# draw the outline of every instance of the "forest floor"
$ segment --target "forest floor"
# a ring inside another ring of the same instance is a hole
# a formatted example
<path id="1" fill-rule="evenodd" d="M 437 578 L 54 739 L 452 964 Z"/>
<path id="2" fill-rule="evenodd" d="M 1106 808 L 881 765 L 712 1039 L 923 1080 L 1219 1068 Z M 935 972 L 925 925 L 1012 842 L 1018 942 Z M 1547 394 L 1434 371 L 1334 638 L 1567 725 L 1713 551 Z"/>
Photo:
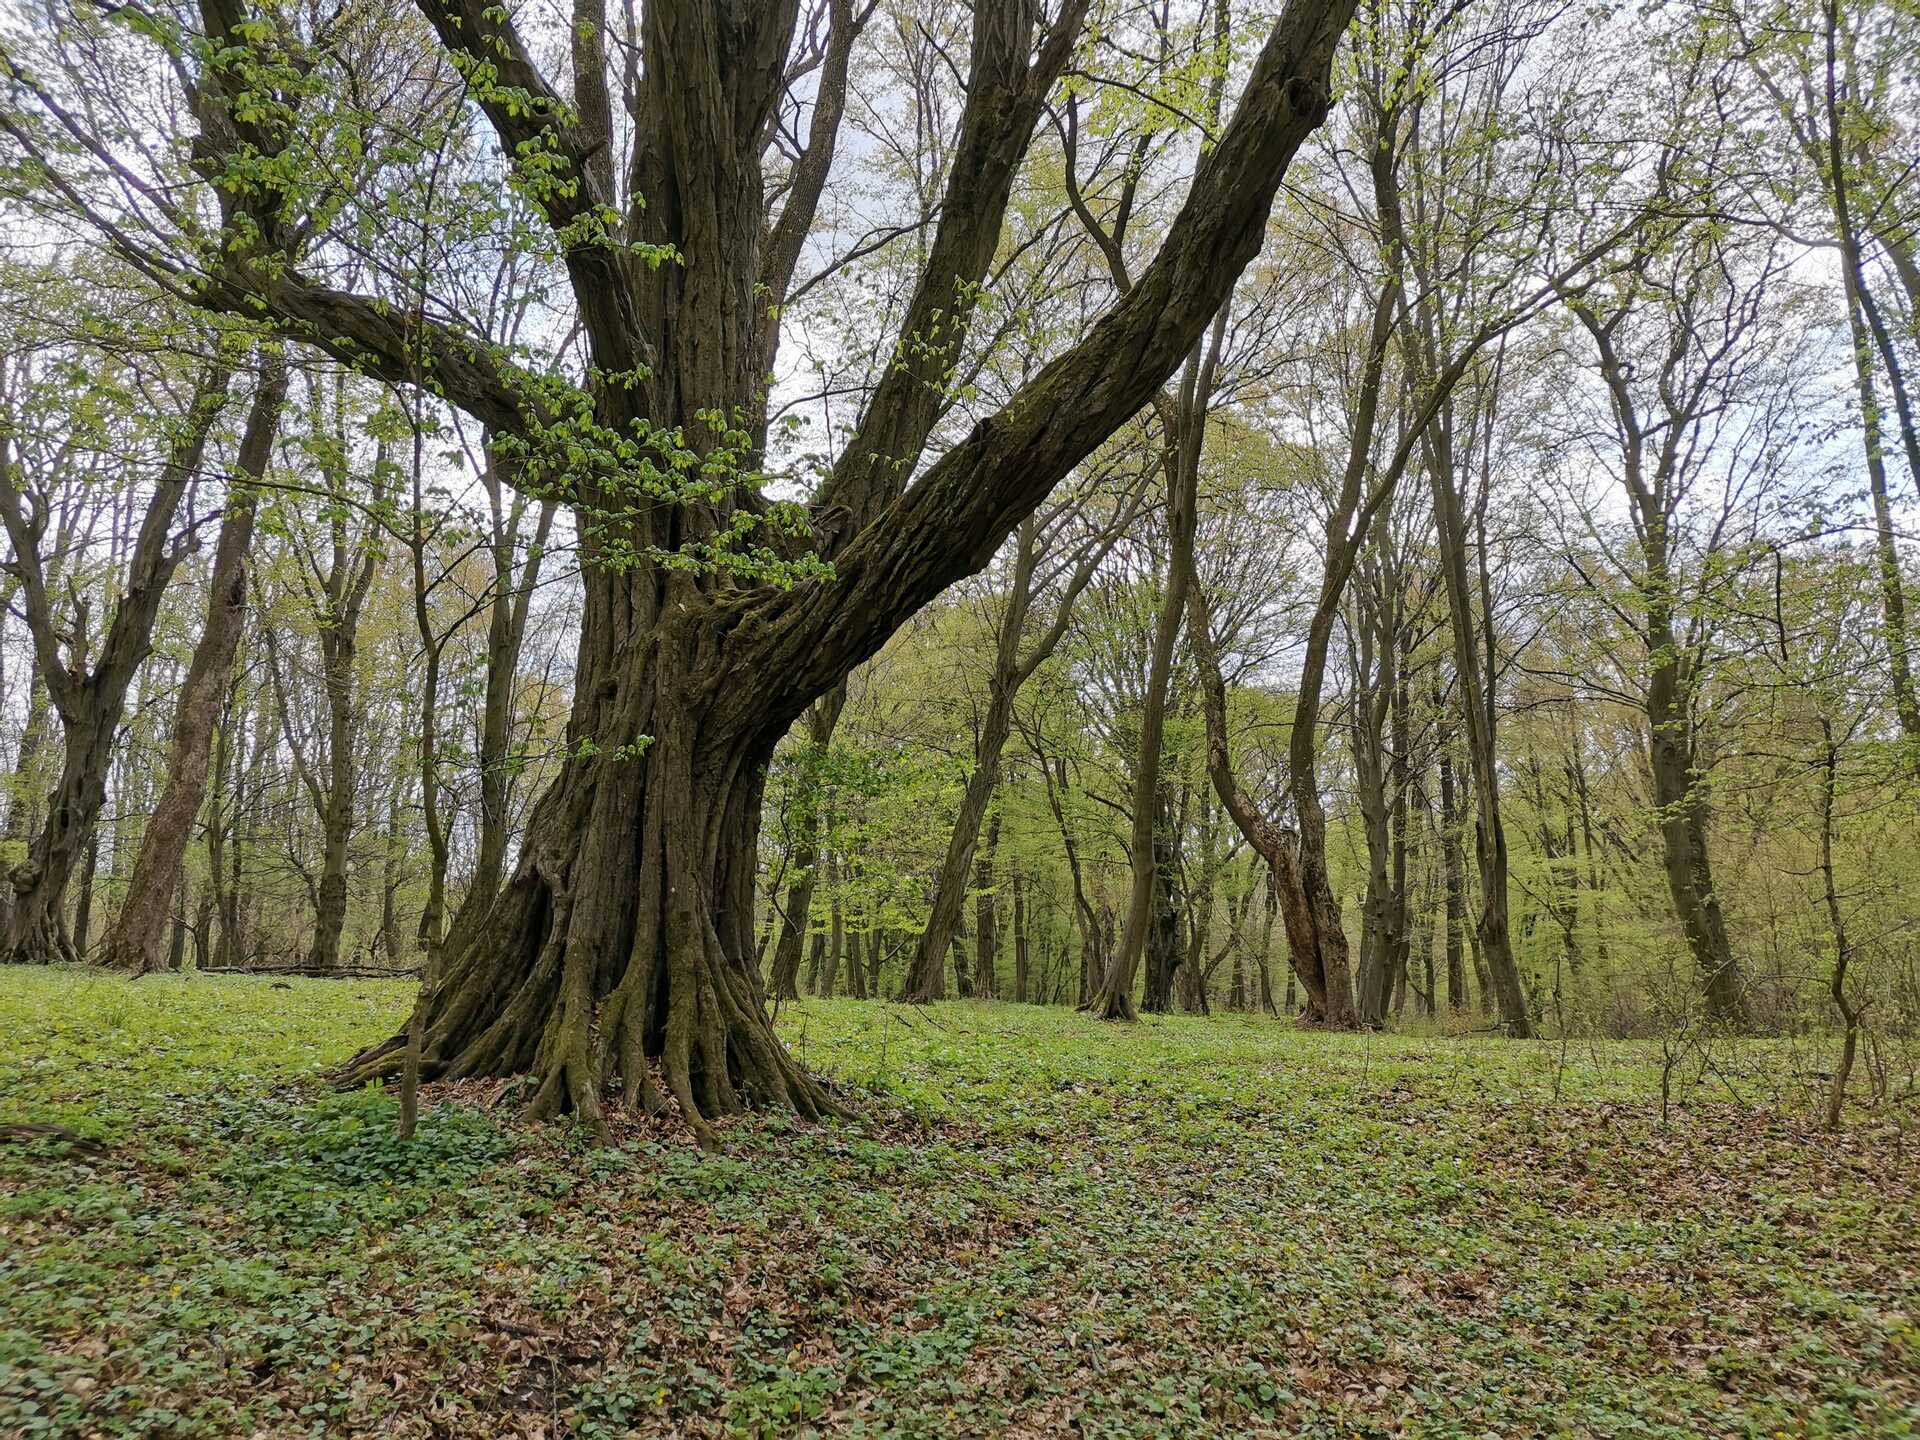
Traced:
<path id="1" fill-rule="evenodd" d="M 394 1102 L 378 1092 L 328 1093 L 316 1073 L 402 1020 L 411 996 L 401 984 L 169 977 L 132 983 L 82 973 L 0 972 L 0 1123 L 59 1123 L 105 1147 L 44 1138 L 0 1144 L 0 1436 L 1132 1436 L 1914 1436 L 1920 1428 L 1920 1134 L 1864 1112 L 1837 1138 L 1814 1129 L 1814 1079 L 1790 1076 L 1762 1101 L 1750 1080 L 1791 1070 L 1776 1046 L 1725 1052 L 1660 1121 L 1658 1052 L 1461 1039 L 1324 1036 L 1249 1017 L 1159 1019 L 1121 1029 L 1058 1010 L 960 1003 L 923 1011 L 844 1001 L 787 1007 L 786 1038 L 843 1089 L 855 1118 L 813 1129 L 762 1116 L 727 1126 L 723 1154 L 701 1154 L 674 1123 L 623 1117 L 611 1149 L 568 1126 L 523 1124 L 491 1085 L 435 1086 L 415 1144 L 393 1140 Z"/>

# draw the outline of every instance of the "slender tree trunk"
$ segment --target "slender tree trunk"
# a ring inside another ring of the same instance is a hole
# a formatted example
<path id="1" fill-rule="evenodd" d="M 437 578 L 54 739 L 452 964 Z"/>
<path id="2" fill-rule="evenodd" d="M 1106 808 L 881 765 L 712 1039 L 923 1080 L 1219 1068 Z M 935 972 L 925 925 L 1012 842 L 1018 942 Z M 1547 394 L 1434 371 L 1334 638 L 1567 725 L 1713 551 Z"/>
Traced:
<path id="1" fill-rule="evenodd" d="M 1041 767 L 1048 802 L 1059 832 L 1072 888 L 1074 921 L 1079 941 L 1078 989 L 1075 1002 L 1080 1007 L 1089 1006 L 1104 977 L 1099 919 L 1087 891 L 1073 831 L 1065 812 L 1063 795 L 1067 782 L 1065 757 L 1057 757 L 1051 765 L 1042 758 Z"/>
<path id="2" fill-rule="evenodd" d="M 943 997 L 945 959 L 960 928 L 969 872 L 976 869 L 975 854 L 981 826 L 998 781 L 1000 756 L 1009 727 L 1012 696 L 1008 694 L 1003 705 L 998 692 L 989 705 L 973 768 L 964 790 L 943 863 L 935 882 L 928 922 L 915 949 L 900 1000 L 915 1004 Z"/>
<path id="3" fill-rule="evenodd" d="M 1210 1014 L 1209 983 L 1211 971 L 1210 956 L 1215 880 L 1218 859 L 1212 810 L 1203 792 L 1200 805 L 1199 838 L 1200 856 L 1194 883 L 1186 897 L 1189 933 L 1172 973 L 1172 986 L 1182 1010 L 1191 1014 Z M 1184 798 L 1177 812 L 1183 818 L 1186 808 Z"/>
<path id="4" fill-rule="evenodd" d="M 833 891 L 830 908 L 829 944 L 817 994 L 822 998 L 833 998 L 845 950 L 846 937 L 843 902 L 840 881 L 841 862 L 836 854 L 831 864 L 833 875 Z"/>
<path id="5" fill-rule="evenodd" d="M 232 781 L 235 726 L 245 727 L 238 701 L 239 686 L 237 676 L 230 683 L 224 715 L 218 718 L 213 748 L 214 752 L 206 831 L 209 885 L 218 925 L 210 946 L 211 956 L 203 964 L 230 966 L 237 949 L 236 941 L 239 898 L 237 884 L 229 884 L 227 854 L 228 797 Z"/>
<path id="6" fill-rule="evenodd" d="M 1393 599 L 1395 668 L 1390 692 L 1391 752 L 1388 758 L 1388 779 L 1392 786 L 1391 827 L 1392 878 L 1386 920 L 1386 947 L 1396 982 L 1395 1014 L 1403 1008 L 1412 947 L 1412 913 L 1414 908 L 1409 871 L 1411 813 L 1416 785 L 1409 761 L 1412 742 L 1408 673 L 1412 664 L 1412 632 L 1399 613 L 1400 601 L 1397 595 Z"/>
<path id="7" fill-rule="evenodd" d="M 788 888 L 782 932 L 774 953 L 771 987 L 776 998 L 791 999 L 798 997 L 799 973 L 809 931 L 812 902 L 820 860 L 819 841 L 821 821 L 821 773 L 847 695 L 843 682 L 816 701 L 805 714 L 809 748 L 801 762 L 808 767 L 801 780 L 797 806 L 802 838 L 791 859 L 794 876 Z"/>
<path id="8" fill-rule="evenodd" d="M 274 628 L 264 630 L 275 705 L 294 769 L 320 826 L 322 855 L 319 881 L 311 886 L 315 924 L 306 964 L 323 971 L 337 968 L 349 901 L 350 847 L 356 825 L 360 709 L 355 691 L 360 626 L 369 592 L 384 557 L 379 526 L 370 518 L 356 542 L 348 526 L 344 461 L 321 467 L 333 502 L 327 513 L 327 559 L 310 552 L 303 557 L 320 584 L 308 587 L 320 656 L 326 739 L 324 756 L 311 756 L 303 739 L 304 727 L 297 722 L 290 674 L 283 677 Z M 372 465 L 370 487 L 375 509 L 388 499 L 386 454 L 381 446 Z M 336 386 L 333 405 L 336 436 L 345 436 L 344 396 Z M 315 395 L 316 420 L 325 415 L 324 402 Z"/>
<path id="9" fill-rule="evenodd" d="M 509 846 L 514 755 L 515 699 L 532 599 L 539 586 L 546 546 L 558 505 L 550 498 L 542 501 L 528 554 L 516 571 L 514 550 L 521 532 L 526 498 L 517 495 L 509 507 L 503 501 L 499 460 L 489 449 L 485 478 L 492 522 L 493 591 L 489 602 L 487 656 L 479 749 L 479 812 L 475 865 L 461 903 L 447 929 L 446 947 L 457 950 L 469 944 L 500 889 Z"/>
<path id="10" fill-rule="evenodd" d="M 1237 942 L 1232 949 L 1232 967 L 1229 980 L 1228 1008 L 1236 1012 L 1244 1012 L 1250 1008 L 1248 996 L 1248 973 L 1246 961 L 1246 946 Z"/>
<path id="11" fill-rule="evenodd" d="M 174 905 L 191 828 L 205 798 L 214 730 L 231 687 L 234 659 L 246 616 L 249 559 L 255 524 L 256 488 L 266 472 L 287 384 L 284 364 L 276 354 L 268 356 L 247 416 L 215 546 L 206 619 L 178 698 L 164 788 L 147 825 L 120 912 L 105 940 L 102 963 L 139 975 L 160 967 L 165 922 Z M 213 883 L 219 885 L 220 858 L 216 841 L 210 849 Z M 218 828 L 217 805 L 209 827 Z"/>
<path id="12" fill-rule="evenodd" d="M 952 965 L 955 997 L 962 1000 L 971 999 L 974 993 L 972 966 L 972 958 L 967 952 L 967 942 L 972 938 L 963 920 L 956 931 L 948 952 Z"/>
<path id="13" fill-rule="evenodd" d="M 1840 1130 L 1847 1086 L 1856 1060 L 1859 1016 L 1847 992 L 1846 984 L 1852 951 L 1836 883 L 1833 852 L 1839 750 L 1829 718 L 1823 713 L 1820 720 L 1824 742 L 1821 795 L 1821 862 L 1825 904 L 1834 943 L 1834 957 L 1828 990 L 1843 1023 L 1842 1049 L 1831 1078 L 1825 1112 L 1825 1128 L 1830 1131 Z"/>
<path id="14" fill-rule="evenodd" d="M 194 963 L 196 969 L 204 969 L 212 963 L 217 902 L 211 886 L 200 893 L 197 915 L 192 929 L 194 944 Z"/>
<path id="15" fill-rule="evenodd" d="M 1916 699 L 1903 573 L 1897 543 L 1884 455 L 1882 415 L 1874 381 L 1872 343 L 1863 322 L 1861 303 L 1863 292 L 1857 250 L 1848 237 L 1841 244 L 1843 289 L 1847 308 L 1856 391 L 1862 422 L 1861 432 L 1874 520 L 1883 623 L 1889 659 L 1890 685 L 1895 716 L 1910 747 L 1920 747 L 1920 700 Z M 1845 192 L 1841 187 L 1835 201 L 1838 225 L 1848 225 Z"/>
<path id="16" fill-rule="evenodd" d="M 805 985 L 807 993 L 817 995 L 821 993 L 822 979 L 825 967 L 828 941 L 828 929 L 822 928 L 812 934 L 808 957 L 808 964 Z"/>
<path id="17" fill-rule="evenodd" d="M 388 964 L 396 967 L 404 956 L 398 910 L 398 892 L 405 880 L 403 865 L 405 856 L 401 827 L 402 802 L 405 783 L 400 775 L 396 775 L 389 789 L 386 823 L 384 829 L 382 854 L 380 943 Z M 423 922 L 417 932 L 417 939 L 424 944 L 434 932 Z"/>
<path id="18" fill-rule="evenodd" d="M 354 682 L 357 653 L 357 610 L 350 617 L 343 615 L 322 631 L 323 683 L 328 715 L 328 764 L 325 801 L 321 809 L 322 862 L 314 921 L 315 929 L 307 963 L 318 970 L 337 969 L 348 907 L 350 846 L 356 823 L 357 754 L 358 722 Z"/>
<path id="19" fill-rule="evenodd" d="M 165 965 L 168 970 L 177 973 L 184 968 L 188 929 L 184 912 L 173 915 L 170 930 L 170 938 Z"/>
<path id="20" fill-rule="evenodd" d="M 1497 1003 L 1493 982 L 1488 970 L 1478 928 L 1469 925 L 1467 929 L 1470 953 L 1475 979 L 1475 990 L 1481 1015 L 1490 1017 L 1496 1014 Z"/>
<path id="21" fill-rule="evenodd" d="M 1079 564 L 1062 588 L 1051 625 L 1021 654 L 1021 644 L 1031 607 L 1033 581 L 1041 539 L 1040 523 L 1031 515 L 1018 527 L 1016 552 L 1007 601 L 999 621 L 987 709 L 976 736 L 973 762 L 935 888 L 928 924 L 910 964 L 901 999 L 918 1002 L 934 998 L 945 953 L 957 929 L 966 877 L 973 858 L 980 826 L 999 779 L 1001 757 L 1012 726 L 1014 698 L 1022 685 L 1053 652 L 1065 634 L 1072 606 L 1134 511 L 1130 506 L 1108 525 L 1106 539 L 1083 550 Z"/>
<path id="22" fill-rule="evenodd" d="M 1450 1012 L 1461 1013 L 1468 1005 L 1461 933 L 1465 925 L 1465 898 L 1459 811 L 1455 790 L 1450 733 L 1442 729 L 1438 761 L 1441 808 L 1441 846 L 1445 896 L 1445 950 L 1447 1006 Z"/>
<path id="23" fill-rule="evenodd" d="M 1510 939 L 1507 844 L 1501 815 L 1493 688 L 1497 678 L 1491 664 L 1482 664 L 1481 626 L 1491 655 L 1495 617 L 1489 612 L 1474 620 L 1474 596 L 1467 565 L 1469 538 L 1456 470 L 1451 405 L 1445 394 L 1437 302 L 1418 249 L 1409 244 L 1394 158 L 1383 143 L 1370 165 L 1384 244 L 1392 255 L 1410 258 L 1420 285 L 1418 298 L 1399 300 L 1413 338 L 1407 346 L 1411 391 L 1417 405 L 1442 402 L 1420 438 L 1431 489 L 1439 563 L 1444 582 L 1476 809 L 1476 852 L 1481 878 L 1481 912 L 1476 927 L 1504 1026 L 1516 1039 L 1533 1035 L 1533 1024 Z"/>
<path id="24" fill-rule="evenodd" d="M 1815 155 L 1816 165 L 1824 161 L 1857 369 L 1862 385 L 1862 407 L 1869 429 L 1865 437 L 1870 465 L 1876 460 L 1880 445 L 1879 416 L 1869 408 L 1867 347 L 1862 324 L 1870 333 L 1894 403 L 1896 422 L 1912 483 L 1920 491 L 1920 441 L 1899 351 L 1883 319 L 1863 261 L 1860 229 L 1856 226 L 1846 151 L 1850 142 L 1863 161 L 1866 154 L 1865 131 L 1856 125 L 1850 128 L 1841 106 L 1839 44 L 1842 11 L 1839 0 L 1825 0 L 1822 10 L 1825 57 L 1823 81 L 1825 156 Z M 1881 236 L 1882 248 L 1911 289 L 1913 273 L 1909 234 L 1896 238 Z M 1911 228 L 1909 219 L 1894 221 L 1897 228 Z M 1910 691 L 1906 703 L 1915 703 Z"/>
<path id="25" fill-rule="evenodd" d="M 975 941 L 976 945 L 975 994 L 980 999 L 997 998 L 997 962 L 999 935 L 997 899 L 994 889 L 994 870 L 1001 826 L 1001 815 L 996 812 L 989 821 L 985 844 L 978 849 L 975 865 L 974 884 L 976 895 Z"/>
<path id="26" fill-rule="evenodd" d="M 1566 769 L 1571 788 L 1576 801 L 1586 868 L 1586 886 L 1591 899 L 1591 911 L 1595 956 L 1603 967 L 1607 962 L 1607 917 L 1589 793 L 1577 728 L 1570 746 Z"/>
<path id="27" fill-rule="evenodd" d="M 1628 368 L 1613 343 L 1612 322 L 1603 323 L 1589 307 L 1575 303 L 1574 312 L 1594 341 L 1622 437 L 1623 482 L 1635 509 L 1641 569 L 1635 580 L 1644 617 L 1648 672 L 1645 702 L 1652 787 L 1669 894 L 1697 970 L 1707 1012 L 1721 1022 L 1740 1026 L 1745 1020 L 1743 989 L 1712 876 L 1707 837 L 1708 796 L 1696 759 L 1693 707 L 1694 661 L 1676 626 L 1676 589 L 1671 569 L 1673 543 L 1670 531 L 1690 414 L 1667 383 L 1660 386 L 1666 417 L 1652 437 L 1638 414 L 1628 380 Z M 1672 341 L 1674 355 L 1684 354 L 1685 334 Z"/>
<path id="28" fill-rule="evenodd" d="M 1438 877 L 1430 855 L 1421 866 L 1426 877 L 1424 894 L 1412 932 L 1412 956 L 1418 960 L 1424 980 L 1424 989 L 1420 992 L 1421 1013 L 1429 1017 L 1436 1015 L 1438 1007 L 1438 990 L 1436 981 L 1432 923 L 1436 908 L 1434 902 Z"/>
<path id="29" fill-rule="evenodd" d="M 1323 582 L 1321 605 L 1310 623 L 1307 656 L 1290 739 L 1290 785 L 1300 829 L 1295 840 L 1266 818 L 1240 788 L 1233 771 L 1227 735 L 1225 687 L 1207 624 L 1205 597 L 1195 587 L 1187 632 L 1200 672 L 1210 777 L 1216 792 L 1245 837 L 1268 864 L 1270 897 L 1282 918 L 1291 958 L 1286 1006 L 1290 1014 L 1296 1010 L 1299 986 L 1305 990 L 1304 1020 L 1340 1028 L 1357 1027 L 1348 949 L 1340 913 L 1326 870 L 1325 816 L 1319 798 L 1315 754 L 1320 689 L 1340 585 Z"/>
<path id="30" fill-rule="evenodd" d="M 1131 992 L 1156 919 L 1155 900 L 1163 849 L 1155 842 L 1161 787 L 1162 744 L 1175 645 L 1182 627 L 1193 581 L 1198 472 L 1206 412 L 1225 329 L 1225 306 L 1214 319 L 1210 342 L 1197 341 L 1189 354 L 1178 405 L 1163 416 L 1166 436 L 1170 554 L 1143 700 L 1129 851 L 1133 882 L 1119 948 L 1091 1008 L 1100 1018 L 1130 1021 L 1137 1018 Z"/>
<path id="31" fill-rule="evenodd" d="M 1154 877 L 1150 926 L 1146 940 L 1141 1008 L 1148 1013 L 1167 1013 L 1172 1009 L 1177 976 L 1185 955 L 1181 943 L 1180 902 L 1174 881 L 1179 873 L 1179 829 L 1173 806 L 1164 800 L 1156 808 L 1153 836 Z"/>
<path id="32" fill-rule="evenodd" d="M 1318 773 L 1318 738 L 1327 664 L 1341 600 L 1377 512 L 1390 500 L 1412 452 L 1404 442 L 1371 492 L 1367 491 L 1385 367 L 1401 288 L 1398 269 L 1391 267 L 1375 302 L 1350 431 L 1349 450 L 1339 492 L 1326 519 L 1326 546 L 1316 606 L 1309 619 L 1288 751 L 1288 791 L 1295 813 L 1297 834 L 1290 838 L 1258 812 L 1235 780 L 1226 733 L 1225 691 L 1211 637 L 1197 621 L 1189 621 L 1190 641 L 1201 664 L 1211 777 L 1215 788 L 1243 834 L 1266 861 L 1288 942 L 1290 974 L 1287 1005 L 1293 1011 L 1298 987 L 1305 992 L 1304 1020 L 1346 1030 L 1362 1024 L 1355 1001 L 1352 959 L 1339 901 L 1332 888 L 1327 856 L 1327 829 Z M 1204 611 L 1206 598 L 1196 588 L 1198 607 Z"/>
<path id="33" fill-rule="evenodd" d="M 1355 999 L 1361 1023 L 1372 1027 L 1384 1024 L 1391 997 L 1394 958 L 1392 909 L 1394 900 L 1392 813 L 1388 793 L 1387 727 L 1396 683 L 1396 645 L 1389 610 L 1393 599 L 1384 593 L 1393 582 L 1382 574 L 1360 589 L 1354 653 L 1354 702 L 1358 711 L 1352 746 L 1356 793 L 1362 817 L 1369 872 L 1362 902 L 1361 950 Z"/>
<path id="34" fill-rule="evenodd" d="M 1890 687 L 1895 715 L 1909 746 L 1920 750 L 1920 701 L 1916 698 L 1904 583 L 1884 457 L 1881 413 L 1874 383 L 1869 339 L 1863 324 L 1853 268 L 1843 267 L 1857 396 L 1862 418 L 1862 436 L 1874 521 L 1883 624 L 1889 660 Z"/>
<path id="35" fill-rule="evenodd" d="M 1499 767 L 1493 723 L 1491 677 L 1483 671 L 1466 568 L 1465 522 L 1451 472 L 1451 456 L 1445 443 L 1434 445 L 1428 466 L 1436 511 L 1445 516 L 1437 523 L 1453 633 L 1455 666 L 1460 680 L 1468 758 L 1474 781 L 1476 851 L 1480 868 L 1482 910 L 1476 926 L 1502 1024 L 1516 1038 L 1530 1037 L 1534 1032 L 1524 989 L 1511 946 L 1508 898 L 1508 852 L 1499 798 Z M 1494 618 L 1488 615 L 1480 621 L 1491 627 Z"/>
<path id="36" fill-rule="evenodd" d="M 84 608 L 75 618 L 70 656 L 62 656 L 34 523 L 22 512 L 12 479 L 13 460 L 6 444 L 0 441 L 0 512 L 23 574 L 23 604 L 35 642 L 36 665 L 66 734 L 61 770 L 46 807 L 47 821 L 10 877 L 15 896 L 0 943 L 0 960 L 33 961 L 75 958 L 64 920 L 66 885 L 83 856 L 93 856 L 92 831 L 104 800 L 113 744 L 133 678 L 151 650 L 152 631 L 166 587 L 186 550 L 171 534 L 173 520 L 189 483 L 199 472 L 211 429 L 227 398 L 231 372 L 215 364 L 201 374 L 182 430 L 150 495 L 127 565 L 126 582 L 96 657 L 89 656 Z"/>
<path id="37" fill-rule="evenodd" d="M 1011 868 L 1010 883 L 1012 894 L 1012 919 L 1013 929 L 1015 1002 L 1023 1005 L 1029 1001 L 1030 969 L 1030 947 L 1025 879 L 1022 866 L 1016 861 Z"/>
<path id="38" fill-rule="evenodd" d="M 423 825 L 427 842 L 427 895 L 416 928 L 417 943 L 426 964 L 430 967 L 443 942 L 447 914 L 447 879 L 450 860 L 450 840 L 441 810 L 439 704 L 440 678 L 445 637 L 435 625 L 430 606 L 431 591 L 427 573 L 427 553 L 432 542 L 424 517 L 422 433 L 416 416 L 414 439 L 412 526 L 409 543 L 415 623 L 422 650 L 418 760 Z M 390 809 L 386 911 L 392 912 L 393 875 L 399 861 L 396 845 L 399 815 L 397 801 Z M 390 913 L 386 914 L 389 961 L 397 964 L 396 928 Z"/>
<path id="39" fill-rule="evenodd" d="M 1274 922 L 1278 907 L 1277 898 L 1270 882 L 1264 889 L 1261 943 L 1257 955 L 1259 1001 L 1262 1012 L 1271 1015 L 1277 1013 L 1272 990 L 1270 963 Z M 1293 1009 L 1294 999 L 1290 982 L 1287 1001 L 1289 1012 Z"/>
<path id="40" fill-rule="evenodd" d="M 88 959 L 91 948 L 91 921 L 100 844 L 99 828 L 95 826 L 88 829 L 84 858 L 80 871 L 77 899 L 71 933 L 71 945 L 76 959 Z"/>
<path id="41" fill-rule="evenodd" d="M 847 992 L 850 998 L 861 1000 L 867 998 L 863 955 L 863 931 L 855 924 L 849 928 L 847 934 L 846 968 Z"/>
<path id="42" fill-rule="evenodd" d="M 225 892 L 229 909 L 223 916 L 216 964 L 237 966 L 251 959 L 255 924 L 255 897 L 247 882 L 247 850 L 262 792 L 263 765 L 273 737 L 273 722 L 268 712 L 270 683 L 257 688 L 250 721 L 246 699 L 237 683 L 230 712 L 234 775 L 231 837 L 226 846 L 230 854 L 229 879 Z"/>
<path id="43" fill-rule="evenodd" d="M 1725 1023 L 1745 1024 L 1745 998 L 1713 877 L 1707 842 L 1708 799 L 1695 765 L 1689 683 L 1679 643 L 1665 610 L 1656 599 L 1649 607 L 1649 641 L 1654 655 L 1647 695 L 1650 759 L 1666 877 L 1672 901 L 1702 982 L 1708 1012 Z M 1667 588 L 1662 559 L 1651 579 L 1648 593 L 1661 595 Z"/>

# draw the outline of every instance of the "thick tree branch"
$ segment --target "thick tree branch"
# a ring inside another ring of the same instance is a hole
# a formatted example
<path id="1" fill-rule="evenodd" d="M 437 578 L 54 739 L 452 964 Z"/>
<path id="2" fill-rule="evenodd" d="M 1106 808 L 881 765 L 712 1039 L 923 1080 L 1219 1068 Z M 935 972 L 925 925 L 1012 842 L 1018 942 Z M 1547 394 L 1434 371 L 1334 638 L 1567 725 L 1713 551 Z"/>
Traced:
<path id="1" fill-rule="evenodd" d="M 765 717 L 776 728 L 791 722 L 805 700 L 828 689 L 852 665 L 874 654 L 899 624 L 956 580 L 981 568 L 1059 479 L 1151 398 L 1190 350 L 1261 243 L 1275 193 L 1294 153 L 1328 113 L 1331 58 L 1353 10 L 1351 0 L 1295 0 L 1275 26 L 1221 142 L 1201 158 L 1190 193 L 1155 260 L 1085 338 L 1020 390 L 1001 411 L 981 422 L 836 559 L 836 579 L 741 602 L 735 620 L 743 637 L 777 629 L 794 686 L 759 684 L 733 701 L 750 717 L 769 695 L 779 695 L 783 712 Z"/>
<path id="2" fill-rule="evenodd" d="M 1034 57 L 1029 49 L 1038 17 L 1036 0 L 1011 0 L 1007 4 L 975 6 L 971 76 L 940 212 L 941 221 L 901 328 L 895 352 L 843 457 L 820 491 L 819 505 L 846 507 L 854 528 L 868 525 L 904 488 L 945 405 L 947 386 L 968 333 L 976 292 L 997 248 L 1015 174 L 1024 159 L 1048 93 L 1072 52 L 1090 0 L 1069 0 Z"/>

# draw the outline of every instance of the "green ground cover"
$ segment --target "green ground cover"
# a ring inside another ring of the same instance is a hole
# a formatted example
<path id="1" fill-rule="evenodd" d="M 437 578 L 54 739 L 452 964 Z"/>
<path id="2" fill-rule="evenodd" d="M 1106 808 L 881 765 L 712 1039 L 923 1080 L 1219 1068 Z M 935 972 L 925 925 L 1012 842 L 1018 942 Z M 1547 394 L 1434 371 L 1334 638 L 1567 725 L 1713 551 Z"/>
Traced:
<path id="1" fill-rule="evenodd" d="M 1641 1050 L 1302 1033 L 1276 1021 L 1221 1016 L 1108 1027 L 1064 1011 L 958 1003 L 923 1012 L 849 1001 L 788 1006 L 781 1029 L 854 1107 L 852 1121 L 812 1129 L 765 1117 L 727 1127 L 723 1154 L 701 1154 L 673 1124 L 625 1116 L 609 1149 L 569 1127 L 522 1125 L 493 1085 L 436 1086 L 416 1144 L 392 1140 L 393 1103 L 379 1092 L 329 1093 L 318 1072 L 402 1018 L 411 996 L 401 984 L 174 977 L 133 983 L 84 973 L 0 971 L 0 1122 L 57 1122 L 105 1148 L 41 1138 L 0 1144 L 0 1435 L 413 1436 L 848 1435 L 1789 1436 L 1920 1435 L 1920 1161 L 1895 1112 L 1830 1138 L 1814 1131 L 1812 1094 L 1742 1082 L 1786 1068 L 1764 1045 L 1739 1050 L 1730 1082 L 1694 1085 L 1661 1124 L 1657 1057 Z"/>

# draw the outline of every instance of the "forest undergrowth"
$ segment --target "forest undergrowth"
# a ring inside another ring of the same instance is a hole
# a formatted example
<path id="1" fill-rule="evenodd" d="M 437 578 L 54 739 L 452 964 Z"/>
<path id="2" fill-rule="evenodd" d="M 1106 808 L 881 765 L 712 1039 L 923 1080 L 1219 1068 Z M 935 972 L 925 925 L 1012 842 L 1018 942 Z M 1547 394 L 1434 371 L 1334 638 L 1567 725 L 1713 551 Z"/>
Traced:
<path id="1" fill-rule="evenodd" d="M 788 1003 L 779 1028 L 804 1064 L 829 1077 L 852 1118 L 818 1127 L 757 1115 L 723 1125 L 721 1154 L 702 1154 L 675 1120 L 616 1113 L 611 1147 L 566 1124 L 526 1124 L 500 1082 L 432 1085 L 416 1141 L 394 1139 L 395 1102 L 381 1091 L 330 1092 L 323 1071 L 405 1018 L 406 984 L 193 977 L 127 981 L 74 970 L 6 970 L 0 988 L 0 1436 L 1156 1436 L 1909 1436 L 1920 1432 L 1920 1180 L 1911 1106 L 1857 1113 L 1840 1135 L 1821 1131 L 1818 1063 L 1751 1040 L 1690 1056 L 1671 1073 L 1664 1121 L 1658 1047 L 1304 1032 L 1278 1020 L 1230 1016 L 1108 1027 L 1067 1011 L 1002 1004 Z"/>

